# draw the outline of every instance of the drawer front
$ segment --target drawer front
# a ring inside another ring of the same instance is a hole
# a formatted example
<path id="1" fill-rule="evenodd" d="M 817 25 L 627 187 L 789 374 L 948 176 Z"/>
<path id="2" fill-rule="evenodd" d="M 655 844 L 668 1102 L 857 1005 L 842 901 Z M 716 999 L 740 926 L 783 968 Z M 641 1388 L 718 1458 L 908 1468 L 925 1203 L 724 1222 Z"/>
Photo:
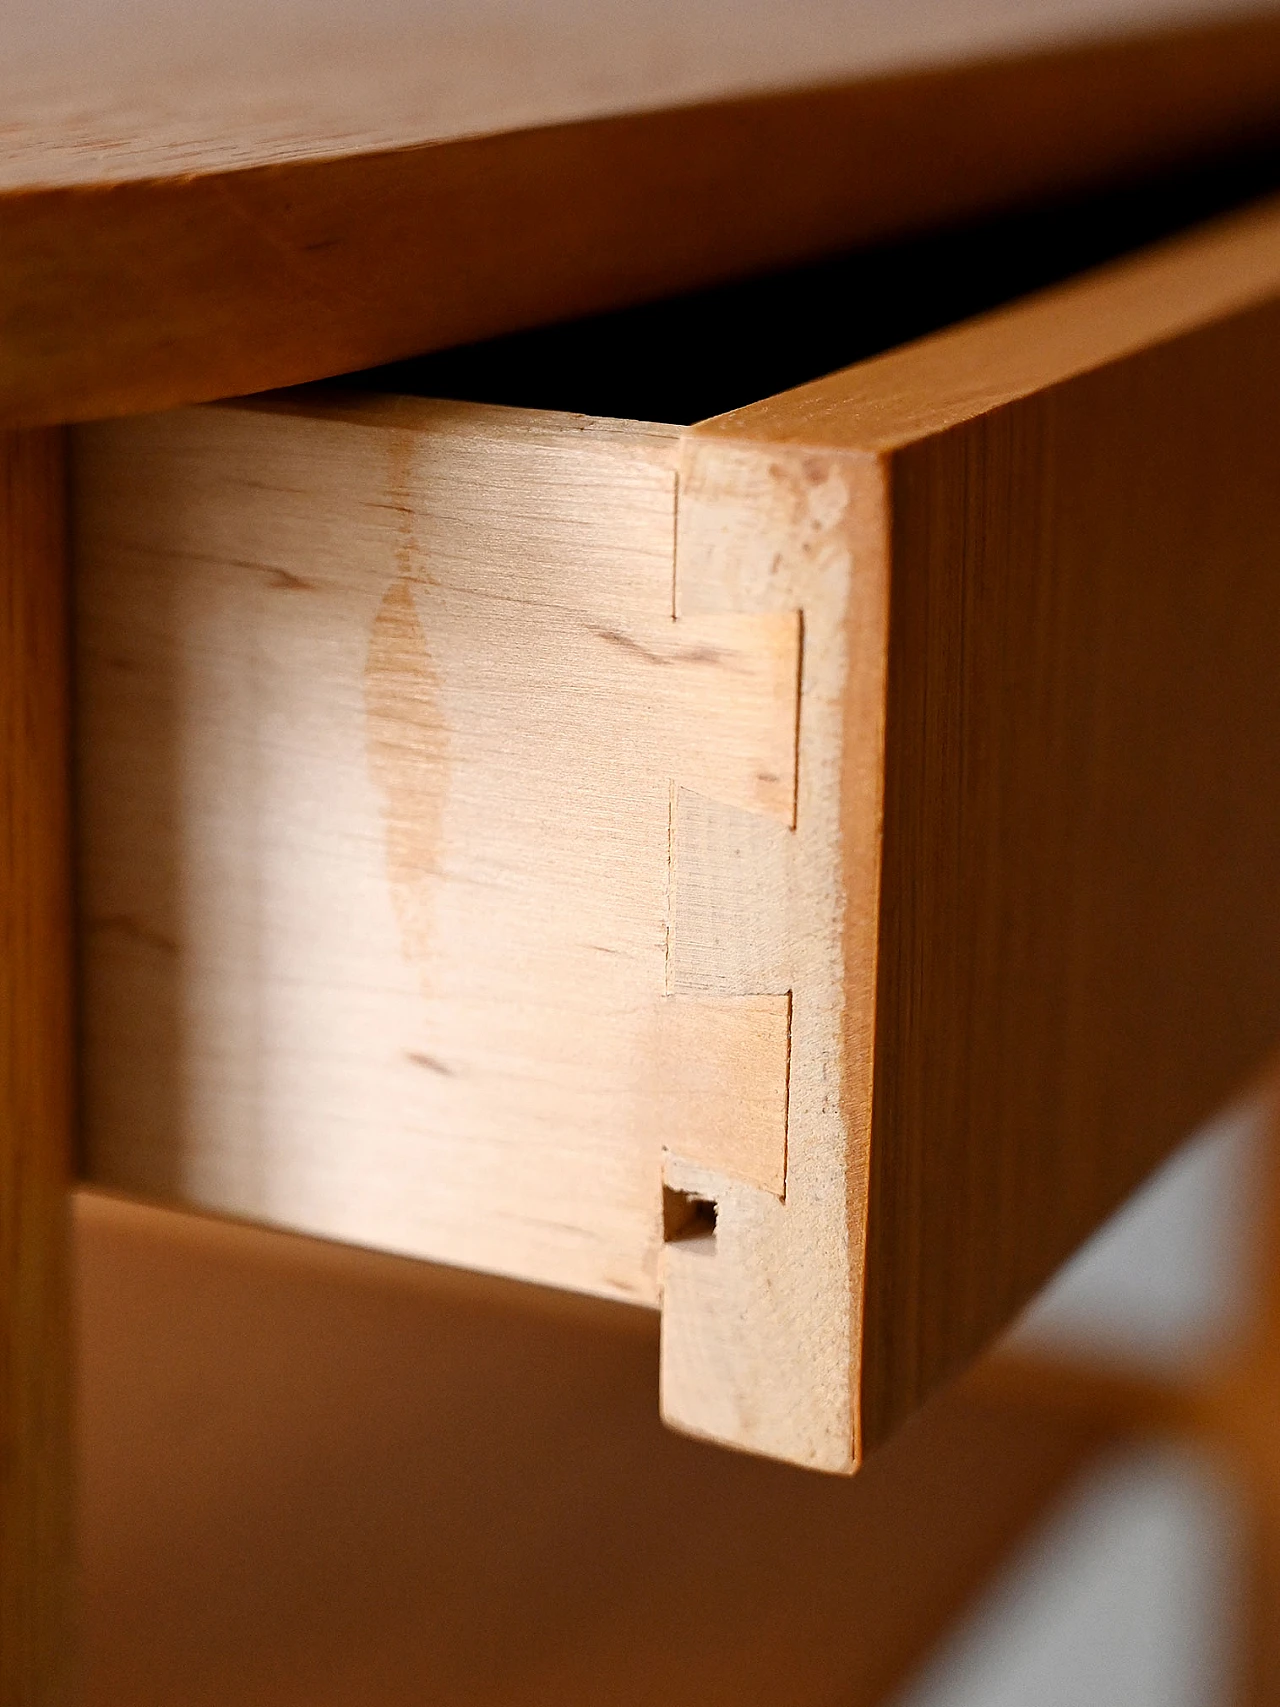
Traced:
<path id="1" fill-rule="evenodd" d="M 77 443 L 87 1160 L 94 1179 L 322 1234 L 663 1306 L 663 1412 L 686 1430 L 825 1469 L 846 1470 L 993 1334 L 1172 1145 L 1256 1069 L 1280 1029 L 1280 795 L 1273 783 L 1280 743 L 1280 460 L 1270 426 L 1280 382 L 1280 213 L 1264 207 L 1016 307 L 689 431 L 468 405 L 306 396 L 83 429 Z"/>

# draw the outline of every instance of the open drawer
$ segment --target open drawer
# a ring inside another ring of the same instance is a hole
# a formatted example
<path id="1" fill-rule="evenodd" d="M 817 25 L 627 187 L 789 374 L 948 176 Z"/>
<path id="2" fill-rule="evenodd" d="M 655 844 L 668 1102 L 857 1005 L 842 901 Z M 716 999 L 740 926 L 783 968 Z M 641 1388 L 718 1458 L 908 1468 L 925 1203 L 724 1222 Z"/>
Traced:
<path id="1" fill-rule="evenodd" d="M 314 390 L 82 428 L 76 434 L 86 1171 L 97 1182 L 297 1229 L 662 1307 L 662 1409 L 679 1428 L 815 1467 L 845 1471 L 993 1334 L 1171 1146 L 1257 1069 L 1280 1030 L 1280 205 L 1260 204 L 1003 309 L 687 429 L 470 402 Z"/>

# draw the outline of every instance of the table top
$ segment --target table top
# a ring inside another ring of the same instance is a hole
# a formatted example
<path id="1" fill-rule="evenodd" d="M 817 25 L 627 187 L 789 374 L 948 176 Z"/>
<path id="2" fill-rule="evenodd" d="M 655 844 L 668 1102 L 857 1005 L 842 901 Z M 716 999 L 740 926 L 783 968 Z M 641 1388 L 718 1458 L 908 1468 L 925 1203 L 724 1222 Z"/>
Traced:
<path id="1" fill-rule="evenodd" d="M 472 0 L 279 0 L 205 0 L 200 6 L 153 0 L 8 0 L 0 78 L 0 191 L 56 185 L 92 185 L 391 149 L 827 83 L 848 82 L 1001 55 L 1017 55 L 1260 11 L 1237 0 L 774 0 Z"/>
<path id="2" fill-rule="evenodd" d="M 1189 0 L 547 0 L 310 0 L 212 0 L 178 9 L 171 0 L 8 0 L 0 78 L 0 424 L 87 418 L 306 380 L 481 336 L 678 290 L 1138 170 L 1280 130 L 1280 6 Z"/>

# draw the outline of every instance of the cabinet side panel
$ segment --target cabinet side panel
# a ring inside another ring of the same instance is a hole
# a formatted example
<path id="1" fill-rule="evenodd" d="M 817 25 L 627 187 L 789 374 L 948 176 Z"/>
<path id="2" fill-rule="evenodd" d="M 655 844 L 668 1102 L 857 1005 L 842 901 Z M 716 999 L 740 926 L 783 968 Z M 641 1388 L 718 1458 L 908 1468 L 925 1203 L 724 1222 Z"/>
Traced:
<path id="1" fill-rule="evenodd" d="M 880 1440 L 937 1382 L 975 1353 L 1177 1140 L 1235 1092 L 1280 1035 L 1280 694 L 1280 457 L 1273 417 L 1280 386 L 1280 311 L 1269 306 L 1153 347 L 923 440 L 892 457 L 893 539 L 881 944 L 862 1392 L 867 1441 Z"/>

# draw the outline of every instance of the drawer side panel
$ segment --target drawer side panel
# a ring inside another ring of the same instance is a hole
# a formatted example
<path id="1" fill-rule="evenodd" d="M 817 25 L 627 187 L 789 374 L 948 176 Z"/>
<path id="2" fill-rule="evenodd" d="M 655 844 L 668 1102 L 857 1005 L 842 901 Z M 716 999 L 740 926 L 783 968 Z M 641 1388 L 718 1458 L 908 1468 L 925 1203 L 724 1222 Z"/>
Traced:
<path id="1" fill-rule="evenodd" d="M 796 614 L 673 610 L 674 430 L 453 404 L 352 400 L 195 410 L 81 431 L 77 451 L 86 1167 L 97 1182 L 336 1238 L 656 1305 L 662 1240 L 662 1155 L 670 1137 L 780 1191 L 785 1167 L 787 1020 L 785 988 L 747 1006 L 668 989 L 673 803 L 682 792 L 786 832 L 795 807 Z"/>

